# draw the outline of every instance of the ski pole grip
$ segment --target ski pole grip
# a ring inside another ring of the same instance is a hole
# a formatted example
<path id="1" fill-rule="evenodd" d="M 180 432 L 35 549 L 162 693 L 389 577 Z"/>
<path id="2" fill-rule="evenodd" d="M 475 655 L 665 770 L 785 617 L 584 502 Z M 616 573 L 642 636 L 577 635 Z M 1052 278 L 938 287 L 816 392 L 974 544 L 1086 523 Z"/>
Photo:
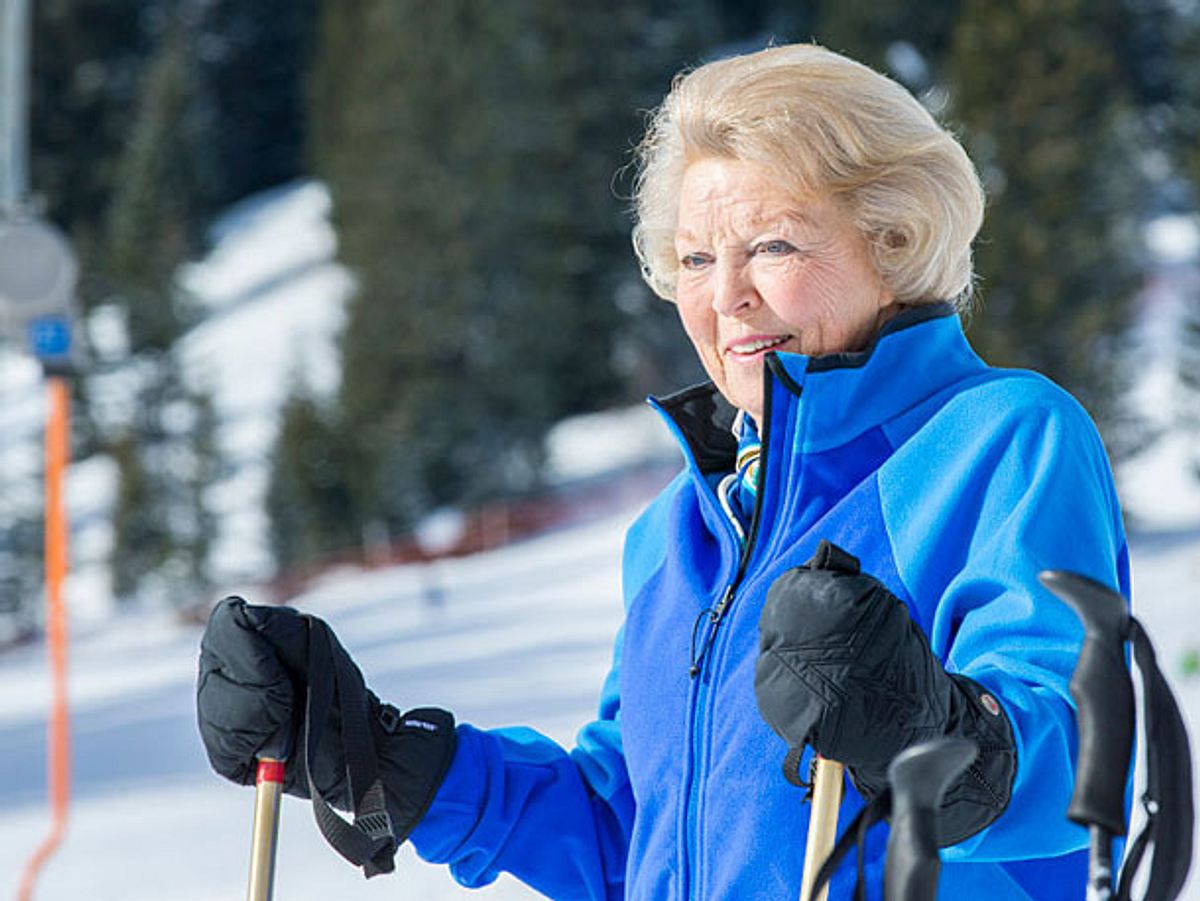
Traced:
<path id="1" fill-rule="evenodd" d="M 1100 583 L 1076 573 L 1055 570 L 1039 573 L 1041 583 L 1069 605 L 1083 623 L 1086 635 L 1070 684 L 1070 693 L 1076 704 L 1079 736 L 1074 792 L 1066 816 L 1080 825 L 1104 827 L 1111 835 L 1124 835 L 1126 828 L 1124 793 L 1131 753 L 1135 718 L 1132 684 L 1123 649 L 1129 634 L 1129 614 L 1124 597 Z"/>
<path id="2" fill-rule="evenodd" d="M 926 901 L 936 897 L 941 864 L 938 852 L 938 818 L 943 797 L 948 788 L 976 759 L 979 747 L 972 740 L 956 738 L 939 738 L 912 746 L 898 754 L 889 766 L 888 774 L 892 795 L 892 811 L 885 866 L 885 897 L 890 901 Z"/>

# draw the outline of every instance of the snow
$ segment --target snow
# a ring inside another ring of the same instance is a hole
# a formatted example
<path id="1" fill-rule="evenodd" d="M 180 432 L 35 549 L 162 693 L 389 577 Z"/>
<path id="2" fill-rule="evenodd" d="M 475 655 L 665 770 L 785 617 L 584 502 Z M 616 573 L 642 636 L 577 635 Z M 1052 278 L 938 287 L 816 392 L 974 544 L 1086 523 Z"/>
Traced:
<path id="1" fill-rule="evenodd" d="M 233 207 L 216 221 L 210 232 L 211 249 L 201 261 L 182 268 L 178 281 L 189 302 L 204 313 L 203 321 L 184 336 L 178 348 L 187 385 L 210 394 L 219 423 L 217 439 L 225 467 L 206 499 L 218 525 L 211 558 L 213 580 L 221 584 L 258 584 L 272 575 L 273 563 L 268 547 L 268 522 L 263 510 L 270 452 L 277 430 L 278 412 L 294 384 L 322 397 L 334 393 L 340 376 L 337 343 L 354 280 L 335 260 L 336 239 L 329 221 L 331 202 L 326 187 L 308 180 L 261 193 Z M 73 628 L 92 628 L 113 614 L 115 607 L 106 565 L 113 538 L 110 517 L 117 489 L 117 468 L 110 458 L 97 455 L 72 464 L 66 494 L 70 514 L 72 569 L 66 588 Z M 42 463 L 41 437 L 47 403 L 39 365 L 15 347 L 0 347 L 0 471 L 8 510 L 36 506 L 38 498 L 16 496 L 17 487 L 29 494 L 39 482 Z M 127 350 L 123 313 L 113 305 L 101 305 L 84 322 L 98 366 L 88 385 L 93 414 L 101 424 L 123 423 L 131 417 L 140 376 L 137 365 L 117 365 Z"/>
<path id="2" fill-rule="evenodd" d="M 1182 529 L 1200 522 L 1200 434 L 1185 426 L 1185 394 L 1179 378 L 1179 338 L 1187 304 L 1200 298 L 1200 273 L 1192 266 L 1172 266 L 1159 272 L 1140 294 L 1140 316 L 1132 337 L 1138 377 L 1127 402 L 1145 422 L 1149 439 L 1142 450 L 1124 464 L 1117 473 L 1120 498 L 1126 514 L 1137 527 L 1146 531 Z M 1176 222 L 1168 231 L 1184 229 Z"/>
<path id="3" fill-rule="evenodd" d="M 560 483 L 588 479 L 621 469 L 666 459 L 676 459 L 679 455 L 679 449 L 655 412 L 647 404 L 574 417 L 557 425 L 547 438 L 547 465 L 549 482 Z"/>
<path id="4" fill-rule="evenodd" d="M 1145 236 L 1148 249 L 1161 263 L 1174 264 L 1195 261 L 1200 251 L 1200 218 L 1195 215 L 1170 215 L 1157 218 L 1148 224 Z"/>
<path id="5" fill-rule="evenodd" d="M 593 714 L 622 612 L 618 594 L 620 542 L 633 510 L 597 523 L 471 558 L 331 577 L 295 603 L 328 619 L 381 695 L 404 705 L 441 704 L 460 718 L 483 726 L 530 724 L 564 744 Z M 69 835 L 39 881 L 39 901 L 58 898 L 137 899 L 224 899 L 244 892 L 252 808 L 250 792 L 225 783 L 209 771 L 194 724 L 193 689 L 200 628 L 178 626 L 165 619 L 124 616 L 76 641 L 71 660 L 74 796 Z M 48 826 L 43 804 L 43 725 L 48 693 L 44 653 L 32 648 L 0 658 L 0 872 L 15 885 L 24 862 Z M 410 897 L 436 899 L 466 896 L 443 869 L 426 865 L 404 849 L 396 877 L 366 881 L 323 843 L 306 804 L 286 798 L 282 815 L 276 898 L 388 897 L 400 889 Z M 501 899 L 536 897 L 507 877 L 483 896 Z"/>
<path id="6" fill-rule="evenodd" d="M 605 520 L 476 556 L 424 565 L 331 574 L 294 603 L 329 620 L 379 693 L 403 705 L 440 704 L 479 726 L 529 724 L 566 745 L 593 713 L 620 618 L 619 563 L 621 538 L 636 512 L 633 508 Z M 42 901 L 82 897 L 128 901 L 165 897 L 200 900 L 235 897 L 245 891 L 252 793 L 223 782 L 208 770 L 194 722 L 193 682 L 200 629 L 180 626 L 162 615 L 125 615 L 76 639 L 71 659 L 74 796 L 69 835 L 42 875 L 37 896 Z M 43 725 L 48 694 L 45 654 L 38 647 L 0 657 L 0 872 L 14 884 L 26 858 L 45 831 Z M 1194 615 L 1200 581 L 1200 524 L 1199 520 L 1189 528 L 1135 535 L 1132 542 L 1138 613 L 1149 628 L 1193 730 L 1200 722 L 1200 680 L 1182 676 L 1183 655 L 1200 646 L 1200 625 Z M 294 899 L 389 897 L 396 892 L 433 901 L 469 896 L 442 868 L 424 864 L 404 848 L 395 876 L 366 881 L 323 843 L 306 804 L 287 798 L 282 815 L 276 897 Z M 538 897 L 507 877 L 483 892 L 483 897 L 509 899 Z M 1200 899 L 1200 883 L 1184 897 Z"/>
<path id="7" fill-rule="evenodd" d="M 337 342 L 344 321 L 345 303 L 353 289 L 353 277 L 335 261 L 336 239 L 329 222 L 331 203 L 327 189 L 318 182 L 303 182 L 251 197 L 221 217 L 212 230 L 214 245 L 204 260 L 186 268 L 180 283 L 209 316 L 182 339 L 181 354 L 188 384 L 211 395 L 219 423 L 218 446 L 229 469 L 206 500 L 219 525 L 211 557 L 216 582 L 263 580 L 272 574 L 273 564 L 268 545 L 268 521 L 263 513 L 268 477 L 269 455 L 277 433 L 279 411 L 293 387 L 302 387 L 316 396 L 329 397 L 336 391 L 340 376 Z"/>

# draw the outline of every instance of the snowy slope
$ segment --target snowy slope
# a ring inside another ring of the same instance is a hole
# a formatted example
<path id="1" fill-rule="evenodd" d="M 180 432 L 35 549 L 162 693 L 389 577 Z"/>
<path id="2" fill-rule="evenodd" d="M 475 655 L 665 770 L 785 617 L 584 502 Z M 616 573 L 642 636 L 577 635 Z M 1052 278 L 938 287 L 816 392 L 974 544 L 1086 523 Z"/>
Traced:
<path id="1" fill-rule="evenodd" d="M 204 259 L 180 270 L 180 285 L 205 318 L 181 339 L 179 352 L 188 385 L 210 393 L 219 422 L 217 441 L 223 456 L 222 475 L 206 499 L 218 522 L 212 557 L 214 579 L 221 584 L 251 583 L 272 575 L 263 502 L 267 481 L 267 458 L 277 430 L 277 413 L 293 381 L 302 381 L 318 394 L 335 390 L 339 374 L 336 341 L 353 281 L 335 259 L 336 240 L 329 222 L 330 198 L 321 183 L 303 181 L 259 194 L 230 208 L 211 229 L 212 247 Z M 107 561 L 113 542 L 111 514 L 116 495 L 117 469 L 110 458 L 98 455 L 72 465 L 66 495 L 71 525 L 72 569 L 65 589 L 74 625 L 89 629 L 114 612 Z M 0 347 L 0 487 L 37 483 L 41 466 L 41 433 L 47 405 L 38 364 L 12 347 Z M 101 306 L 83 323 L 97 358 L 110 361 L 88 376 L 93 415 L 109 425 L 127 420 L 138 382 L 135 368 L 118 363 L 126 347 L 121 313 L 112 306 Z"/>
<path id="2" fill-rule="evenodd" d="M 438 703 L 479 725 L 529 724 L 568 744 L 594 708 L 621 613 L 618 597 L 619 542 L 633 511 L 609 520 L 475 557 L 418 567 L 332 575 L 297 603 L 329 618 L 380 694 L 403 704 Z M 75 646 L 72 665 L 75 802 L 70 837 L 44 875 L 38 899 L 213 899 L 238 897 L 243 892 L 251 808 L 249 791 L 227 785 L 208 772 L 193 720 L 192 684 L 199 631 L 159 621 L 120 619 Z M 41 797 L 46 663 L 40 650 L 0 658 L 0 876 L 15 884 L 20 867 L 47 824 Z M 1180 655 L 1200 645 L 1200 624 L 1194 614 L 1200 577 L 1200 522 L 1187 529 L 1134 538 L 1133 550 L 1139 612 L 1150 627 L 1194 731 L 1200 727 L 1200 680 L 1180 678 Z M 405 851 L 397 875 L 365 882 L 324 845 L 304 804 L 287 799 L 284 808 L 277 897 L 291 899 L 394 897 L 445 899 L 467 896 L 442 869 L 425 865 Z M 534 894 L 505 878 L 482 897 L 523 899 Z M 429 604 L 431 583 L 444 589 L 443 604 Z M 1194 880 L 1188 898 L 1200 900 L 1200 881 Z"/>
<path id="3" fill-rule="evenodd" d="M 179 354 L 188 385 L 210 394 L 218 420 L 217 442 L 223 458 L 219 478 L 205 498 L 218 527 L 211 560 L 214 583 L 248 590 L 273 574 L 264 501 L 279 411 L 290 390 L 299 383 L 318 396 L 332 396 L 339 383 L 338 341 L 354 279 L 336 260 L 336 237 L 330 223 L 331 198 L 322 182 L 301 181 L 257 194 L 231 207 L 210 228 L 210 251 L 200 260 L 181 269 L 178 283 L 203 319 L 180 340 Z M 111 458 L 97 455 L 72 465 L 67 495 L 71 524 L 72 568 L 66 589 L 73 625 L 91 629 L 114 612 L 107 561 L 114 541 L 110 514 L 116 498 L 117 471 Z M 597 413 L 564 422 L 548 435 L 548 482 L 565 483 L 596 477 L 620 468 L 676 458 L 678 452 L 649 409 L 638 407 Z M 18 502 L 17 490 L 37 485 L 42 465 L 41 437 L 46 405 L 39 366 L 15 348 L 0 345 L 0 488 L 8 505 Z M 127 367 L 109 364 L 89 379 L 94 415 L 108 423 L 127 419 L 137 380 Z M 117 361 L 125 349 L 122 315 L 112 306 L 102 306 L 94 311 L 85 325 L 98 358 Z"/>
<path id="4" fill-rule="evenodd" d="M 327 618 L 358 660 L 376 691 L 402 704 L 437 703 L 482 726 L 529 723 L 565 743 L 593 713 L 619 621 L 618 570 L 620 537 L 629 517 L 621 516 L 586 528 L 430 568 L 406 568 L 334 577 L 297 602 Z M 199 630 L 115 619 L 110 628 L 75 647 L 72 664 L 75 804 L 69 839 L 45 874 L 38 899 L 224 899 L 244 893 L 252 794 L 222 782 L 209 772 L 194 724 L 192 692 Z M 23 862 L 44 830 L 42 726 L 39 708 L 46 696 L 42 653 L 32 650 L 0 659 L 0 878 L 14 886 Z M 452 898 L 464 894 L 441 869 L 403 860 L 398 877 L 366 881 L 323 844 L 306 805 L 287 799 L 284 807 L 277 897 L 288 899 L 366 897 Z M 530 897 L 522 887 L 501 884 L 489 897 Z M 424 599 L 429 583 L 441 585 L 444 601 L 433 607 Z"/>
<path id="5" fill-rule="evenodd" d="M 218 583 L 251 581 L 269 576 L 273 566 L 267 544 L 268 526 L 264 509 L 269 456 L 277 431 L 277 415 L 293 384 L 302 384 L 320 397 L 336 391 L 340 375 L 336 342 L 344 319 L 345 302 L 354 285 L 349 273 L 335 261 L 336 240 L 329 222 L 331 203 L 327 189 L 320 183 L 304 182 L 254 196 L 223 215 L 212 232 L 216 243 L 204 260 L 185 269 L 181 283 L 207 311 L 207 319 L 184 337 L 180 353 L 189 383 L 211 393 L 220 421 L 218 440 L 227 474 L 207 497 L 220 526 L 212 557 Z"/>

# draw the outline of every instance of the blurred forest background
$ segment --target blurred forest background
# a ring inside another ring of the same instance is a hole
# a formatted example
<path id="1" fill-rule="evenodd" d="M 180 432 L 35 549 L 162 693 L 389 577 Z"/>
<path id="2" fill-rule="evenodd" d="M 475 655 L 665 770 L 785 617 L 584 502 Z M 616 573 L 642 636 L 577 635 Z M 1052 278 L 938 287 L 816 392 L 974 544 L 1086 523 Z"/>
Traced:
<path id="1" fill-rule="evenodd" d="M 540 490 L 547 429 L 567 416 L 622 405 L 686 384 L 701 375 L 670 308 L 642 285 L 628 241 L 631 148 L 678 70 L 726 53 L 813 39 L 897 77 L 962 138 L 986 179 L 990 207 L 977 254 L 981 305 L 971 321 L 971 341 L 992 363 L 1037 368 L 1076 393 L 1098 421 L 1114 456 L 1128 455 L 1142 438 L 1138 411 L 1122 400 L 1138 360 L 1123 350 L 1149 261 L 1142 230 L 1155 216 L 1195 213 L 1200 179 L 1200 4 L 1178 0 L 880 0 L 869 4 L 791 0 L 504 0 L 39 0 L 34 6 L 30 178 L 48 217 L 69 233 L 81 258 L 80 306 L 122 310 L 126 339 L 119 353 L 92 351 L 93 370 L 137 371 L 137 401 L 124 416 L 96 415 L 88 375 L 76 380 L 75 455 L 111 454 L 119 471 L 111 565 L 114 596 L 134 600 L 149 584 L 190 599 L 210 583 L 211 522 L 203 497 L 222 467 L 211 400 L 181 380 L 175 347 L 199 316 L 178 276 L 179 266 L 203 254 L 213 218 L 240 198 L 299 179 L 319 179 L 331 193 L 339 259 L 356 279 L 341 340 L 341 387 L 323 396 L 298 376 L 280 419 L 268 492 L 272 552 L 280 572 L 360 552 L 365 536 L 403 537 L 431 510 L 534 495 Z M 7 563 L 2 605 L 12 615 L 40 597 L 38 506 L 16 491 L 0 525 L 0 555 Z M 1191 427 L 1200 429 L 1200 311 L 1190 318 L 1179 377 L 1192 388 Z"/>

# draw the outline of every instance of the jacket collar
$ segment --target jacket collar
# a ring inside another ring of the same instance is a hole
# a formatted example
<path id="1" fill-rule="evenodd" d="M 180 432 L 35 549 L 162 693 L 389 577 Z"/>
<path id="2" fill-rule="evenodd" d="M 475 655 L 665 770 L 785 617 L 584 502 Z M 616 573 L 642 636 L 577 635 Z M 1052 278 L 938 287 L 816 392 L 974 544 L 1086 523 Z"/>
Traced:
<path id="1" fill-rule="evenodd" d="M 892 318 L 864 351 L 815 357 L 793 354 L 768 354 L 764 390 L 773 394 L 771 431 L 782 418 L 795 415 L 788 407 L 798 404 L 801 417 L 793 439 L 794 452 L 812 453 L 837 447 L 872 428 L 892 420 L 925 399 L 987 367 L 968 344 L 953 305 L 944 302 L 911 308 Z M 738 443 L 730 430 L 737 411 L 722 397 L 710 381 L 651 402 L 666 415 L 702 473 L 730 471 Z"/>

